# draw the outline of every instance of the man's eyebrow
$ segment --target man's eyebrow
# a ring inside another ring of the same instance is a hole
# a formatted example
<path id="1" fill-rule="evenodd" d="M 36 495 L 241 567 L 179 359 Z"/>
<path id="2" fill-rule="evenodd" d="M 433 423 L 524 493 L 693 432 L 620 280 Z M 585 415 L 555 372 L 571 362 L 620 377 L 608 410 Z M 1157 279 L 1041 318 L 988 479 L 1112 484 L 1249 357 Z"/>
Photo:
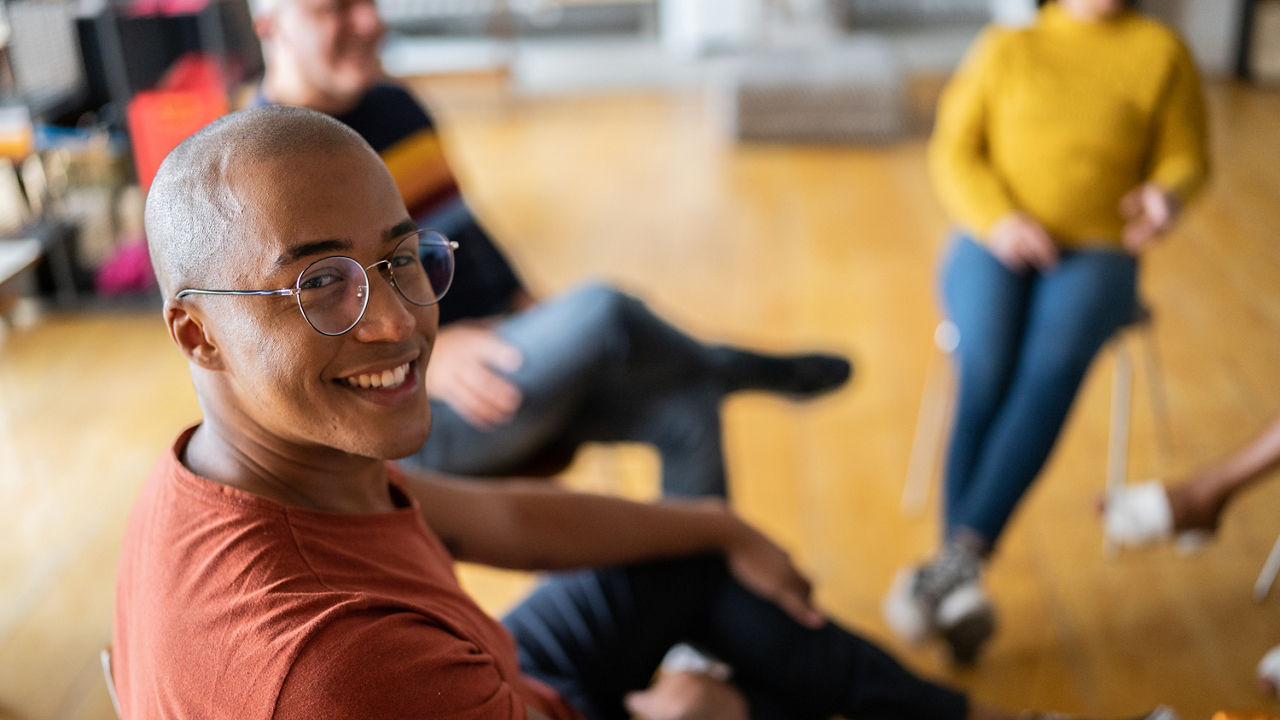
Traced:
<path id="1" fill-rule="evenodd" d="M 413 220 L 409 219 L 405 219 L 390 228 L 383 233 L 383 238 L 384 242 L 401 238 L 406 235 L 415 231 L 418 229 Z"/>
<path id="2" fill-rule="evenodd" d="M 352 243 L 348 240 L 334 238 L 307 242 L 287 248 L 277 259 L 275 263 L 276 267 L 282 269 L 292 264 L 298 260 L 309 256 L 337 251 L 351 251 Z"/>

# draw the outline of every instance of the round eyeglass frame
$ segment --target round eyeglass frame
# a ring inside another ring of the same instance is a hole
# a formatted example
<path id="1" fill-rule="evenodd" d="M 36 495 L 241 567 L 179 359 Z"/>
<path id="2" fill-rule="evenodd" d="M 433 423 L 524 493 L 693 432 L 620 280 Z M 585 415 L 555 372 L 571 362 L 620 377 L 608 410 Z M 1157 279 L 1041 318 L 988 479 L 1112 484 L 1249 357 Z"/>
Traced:
<path id="1" fill-rule="evenodd" d="M 417 229 L 400 237 L 392 251 L 392 255 L 408 240 L 418 237 L 418 259 L 421 264 L 421 250 L 424 245 L 431 245 L 445 248 L 450 263 L 448 280 L 433 300 L 424 303 L 418 302 L 407 296 L 398 284 L 389 258 L 384 258 L 366 266 L 346 255 L 335 255 L 319 258 L 307 265 L 299 274 L 292 287 L 269 290 L 245 291 L 186 288 L 175 293 L 175 300 L 191 295 L 273 296 L 291 296 L 295 298 L 298 308 L 304 319 L 316 332 L 331 337 L 343 335 L 353 329 L 363 318 L 367 309 L 371 284 L 368 270 L 385 266 L 385 273 L 388 282 L 405 301 L 416 306 L 425 307 L 438 303 L 451 288 L 456 268 L 455 252 L 459 246 L 457 242 L 449 239 L 441 232 L 429 229 Z M 363 292 L 357 291 L 362 302 L 359 313 L 351 324 L 339 331 L 331 332 L 320 329 L 308 314 L 302 303 L 302 281 L 309 271 L 318 264 L 335 260 L 349 261 L 359 268 L 364 277 Z"/>

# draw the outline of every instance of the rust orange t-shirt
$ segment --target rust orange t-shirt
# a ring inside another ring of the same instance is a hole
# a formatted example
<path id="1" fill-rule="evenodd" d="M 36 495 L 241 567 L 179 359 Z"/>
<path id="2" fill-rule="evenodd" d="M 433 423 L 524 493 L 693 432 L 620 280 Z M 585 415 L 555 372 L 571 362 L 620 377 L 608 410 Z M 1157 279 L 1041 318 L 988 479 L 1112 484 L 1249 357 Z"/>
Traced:
<path id="1" fill-rule="evenodd" d="M 402 507 L 389 513 L 350 515 L 297 509 L 202 478 L 185 468 L 179 460 L 193 429 L 184 432 L 157 464 L 136 501 L 128 523 L 118 571 L 112 670 L 125 717 L 129 720 L 203 718 L 261 719 L 272 718 L 525 718 L 527 704 L 558 720 L 576 720 L 581 717 L 550 688 L 520 673 L 511 635 L 476 605 L 458 585 L 448 551 L 424 522 L 393 465 L 390 491 Z"/>

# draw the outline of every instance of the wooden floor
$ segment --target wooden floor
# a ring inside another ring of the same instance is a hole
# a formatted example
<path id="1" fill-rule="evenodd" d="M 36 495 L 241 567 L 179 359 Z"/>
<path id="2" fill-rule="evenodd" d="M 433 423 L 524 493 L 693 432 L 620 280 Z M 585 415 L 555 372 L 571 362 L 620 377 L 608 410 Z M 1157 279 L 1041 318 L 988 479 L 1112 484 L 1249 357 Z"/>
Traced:
<path id="1" fill-rule="evenodd" d="M 724 137 L 712 104 L 699 95 L 633 95 L 516 102 L 485 82 L 421 83 L 435 102 L 467 194 L 538 293 L 553 293 L 585 277 L 607 278 L 641 295 L 665 316 L 702 337 L 778 349 L 816 347 L 850 352 L 859 364 L 857 382 L 831 398 L 804 405 L 748 394 L 727 402 L 725 432 L 732 486 L 739 510 L 787 546 L 818 582 L 820 603 L 831 615 L 885 643 L 913 667 L 971 690 L 983 701 L 1102 714 L 1124 714 L 1164 701 L 1201 720 L 1221 708 L 1280 709 L 1253 689 L 1252 670 L 1260 655 L 1280 641 L 1280 597 L 1255 606 L 1248 589 L 1280 525 L 1280 483 L 1264 484 L 1230 509 L 1218 541 L 1191 558 L 1161 547 L 1104 561 L 1093 504 L 1103 482 L 1111 359 L 1096 363 L 1045 475 L 1019 511 L 990 569 L 990 586 L 999 604 L 1001 632 L 978 670 L 955 674 L 935 649 L 907 649 L 891 639 L 879 616 L 879 601 L 897 567 L 926 555 L 936 542 L 936 492 L 925 515 L 904 518 L 898 507 L 916 410 L 931 355 L 930 333 L 937 318 L 932 280 L 947 225 L 927 181 L 921 140 L 877 148 L 737 147 Z M 151 462 L 198 412 L 183 364 L 154 313 L 55 315 L 0 345 L 0 694 L 0 718 L 109 718 L 111 714 L 95 655 L 110 636 L 114 567 L 126 511 Z M 1131 474 L 1134 479 L 1185 472 L 1245 441 L 1280 405 L 1280 95 L 1221 85 L 1212 89 L 1215 171 L 1212 187 L 1173 237 L 1144 263 L 1143 290 L 1153 308 L 1174 434 L 1172 451 L 1161 458 L 1146 405 L 1146 377 L 1139 366 Z M 645 449 L 628 447 L 585 451 L 570 473 L 573 486 L 645 497 L 654 494 L 656 461 Z M 528 577 L 466 568 L 463 577 L 490 610 L 500 611 L 527 587 Z"/>

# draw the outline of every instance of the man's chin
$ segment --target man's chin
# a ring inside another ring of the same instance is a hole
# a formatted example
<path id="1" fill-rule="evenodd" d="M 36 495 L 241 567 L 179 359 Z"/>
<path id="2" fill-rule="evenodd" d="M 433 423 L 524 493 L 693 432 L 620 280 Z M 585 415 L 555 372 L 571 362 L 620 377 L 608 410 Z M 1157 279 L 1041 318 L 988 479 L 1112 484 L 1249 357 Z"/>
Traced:
<path id="1" fill-rule="evenodd" d="M 387 453 L 383 458 L 389 460 L 399 460 L 414 455 L 420 451 L 428 439 L 432 421 L 430 406 L 428 405 L 425 413 L 425 420 L 416 428 L 400 437 L 395 438 Z"/>
<path id="2" fill-rule="evenodd" d="M 425 444 L 428 438 L 431 425 L 431 416 L 429 408 L 425 413 L 425 420 L 417 422 L 413 428 L 405 427 L 398 428 L 399 432 L 388 438 L 385 446 L 379 457 L 388 460 L 396 460 L 406 458 L 419 452 Z"/>
<path id="3" fill-rule="evenodd" d="M 346 451 L 351 454 L 378 460 L 399 460 L 412 456 L 421 449 L 426 440 L 427 435 L 424 431 L 421 435 L 405 435 L 393 438 L 371 438 Z"/>

